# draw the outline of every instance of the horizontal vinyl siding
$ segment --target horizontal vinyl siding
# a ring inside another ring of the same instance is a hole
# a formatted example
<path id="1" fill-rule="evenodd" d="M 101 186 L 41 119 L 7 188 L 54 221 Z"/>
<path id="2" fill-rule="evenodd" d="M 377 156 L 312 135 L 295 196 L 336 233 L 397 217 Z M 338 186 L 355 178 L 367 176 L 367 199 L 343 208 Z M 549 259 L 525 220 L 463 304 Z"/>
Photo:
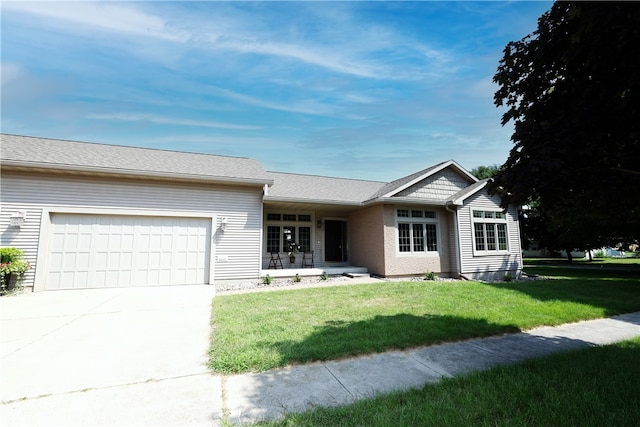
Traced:
<path id="1" fill-rule="evenodd" d="M 518 218 L 517 211 L 514 207 L 509 207 L 507 214 L 507 228 L 509 244 L 509 253 L 492 255 L 474 255 L 473 247 L 472 210 L 496 210 L 499 206 L 500 200 L 498 196 L 490 196 L 485 192 L 481 192 L 468 199 L 463 207 L 459 209 L 458 213 L 460 232 L 462 262 L 462 274 L 473 274 L 491 272 L 518 271 L 522 270 L 522 261 Z"/>
<path id="2" fill-rule="evenodd" d="M 183 214 L 193 213 L 217 215 L 217 223 L 212 227 L 214 260 L 226 259 L 212 264 L 215 280 L 253 277 L 258 278 L 260 265 L 260 232 L 262 197 L 261 188 L 209 186 L 197 184 L 175 184 L 163 182 L 120 180 L 106 180 L 86 177 L 76 178 L 57 176 L 33 176 L 3 173 L 1 183 L 2 214 L 0 220 L 3 246 L 10 245 L 19 247 L 29 253 L 29 261 L 35 264 L 40 228 L 40 219 L 43 207 L 55 213 L 56 209 L 74 208 L 117 209 L 129 209 L 128 215 L 134 214 L 145 215 L 145 211 L 162 211 L 171 216 L 172 212 Z M 15 210 L 27 210 L 27 220 L 20 231 L 7 228 L 10 217 Z M 225 233 L 218 230 L 219 222 L 224 216 L 229 220 Z M 33 285 L 33 269 L 30 275 L 31 283 L 25 281 L 26 286 Z"/>
<path id="3" fill-rule="evenodd" d="M 16 247 L 22 250 L 26 259 L 30 262 L 31 268 L 25 275 L 23 284 L 26 286 L 32 286 L 35 273 L 39 240 L 39 233 L 42 209 L 29 209 L 24 223 L 20 228 L 14 227 L 10 227 L 10 217 L 18 211 L 22 211 L 26 210 L 24 204 L 12 203 L 4 203 L 5 191 L 3 175 L 0 190 L 3 202 L 0 208 L 0 246 L 5 247 Z"/>

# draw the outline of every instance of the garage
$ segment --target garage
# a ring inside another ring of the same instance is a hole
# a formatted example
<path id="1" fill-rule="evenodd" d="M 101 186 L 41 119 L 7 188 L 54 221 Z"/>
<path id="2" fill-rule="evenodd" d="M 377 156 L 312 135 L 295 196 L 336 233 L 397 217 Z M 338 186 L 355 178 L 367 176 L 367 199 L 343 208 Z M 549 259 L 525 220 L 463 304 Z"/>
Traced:
<path id="1" fill-rule="evenodd" d="M 206 284 L 209 280 L 211 241 L 211 218 L 198 218 L 151 216 L 69 214 L 52 213 L 47 256 L 47 275 L 44 288 L 48 290 L 163 285 Z"/>

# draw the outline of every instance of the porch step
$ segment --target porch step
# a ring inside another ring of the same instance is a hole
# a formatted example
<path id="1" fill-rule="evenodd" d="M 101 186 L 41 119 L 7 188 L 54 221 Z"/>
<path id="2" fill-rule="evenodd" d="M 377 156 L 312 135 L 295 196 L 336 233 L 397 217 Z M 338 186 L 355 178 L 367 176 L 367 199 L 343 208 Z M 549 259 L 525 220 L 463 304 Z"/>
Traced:
<path id="1" fill-rule="evenodd" d="M 341 275 L 351 278 L 367 278 L 371 277 L 369 273 L 358 273 L 346 272 Z"/>
<path id="2" fill-rule="evenodd" d="M 308 276 L 319 276 L 325 273 L 329 275 L 344 275 L 348 277 L 370 277 L 367 267 L 347 266 L 342 267 L 307 268 L 266 269 L 262 269 L 260 272 L 260 277 L 267 275 L 275 278 L 284 277 L 294 277 L 296 274 L 303 277 Z"/>

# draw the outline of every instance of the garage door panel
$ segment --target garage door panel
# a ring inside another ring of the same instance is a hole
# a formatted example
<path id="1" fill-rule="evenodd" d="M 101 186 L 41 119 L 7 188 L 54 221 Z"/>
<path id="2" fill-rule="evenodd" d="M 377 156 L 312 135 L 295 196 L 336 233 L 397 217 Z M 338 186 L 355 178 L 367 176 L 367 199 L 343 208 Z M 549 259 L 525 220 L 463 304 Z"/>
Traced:
<path id="1" fill-rule="evenodd" d="M 48 261 L 47 289 L 63 289 L 153 285 L 194 284 L 208 283 L 211 223 L 211 219 L 105 215 L 85 215 L 53 214 L 51 220 L 52 228 Z"/>

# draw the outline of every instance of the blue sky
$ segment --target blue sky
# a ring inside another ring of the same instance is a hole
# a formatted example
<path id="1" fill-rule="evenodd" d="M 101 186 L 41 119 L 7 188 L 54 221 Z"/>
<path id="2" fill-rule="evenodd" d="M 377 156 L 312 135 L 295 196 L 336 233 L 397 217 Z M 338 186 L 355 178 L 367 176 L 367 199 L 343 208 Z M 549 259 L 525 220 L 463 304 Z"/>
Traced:
<path id="1" fill-rule="evenodd" d="M 65 139 L 256 158 L 267 170 L 388 181 L 399 178 L 444 160 L 454 159 L 467 168 L 504 163 L 511 147 L 511 126 L 500 126 L 501 111 L 492 104 L 496 87 L 491 81 L 506 44 L 535 31 L 538 17 L 551 7 L 551 2 L 492 1 L 478 2 L 146 2 L 45 2 L 1 1 L 2 132 Z"/>

